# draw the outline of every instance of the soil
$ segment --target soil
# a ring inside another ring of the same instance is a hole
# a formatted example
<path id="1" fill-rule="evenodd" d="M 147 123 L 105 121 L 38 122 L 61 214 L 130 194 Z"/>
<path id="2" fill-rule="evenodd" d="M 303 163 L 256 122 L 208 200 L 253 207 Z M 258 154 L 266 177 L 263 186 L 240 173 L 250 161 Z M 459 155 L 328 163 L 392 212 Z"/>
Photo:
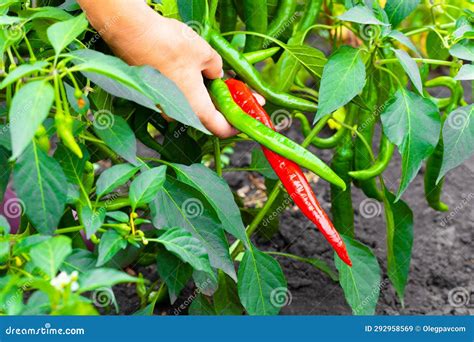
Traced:
<path id="1" fill-rule="evenodd" d="M 450 211 L 445 213 L 436 212 L 427 206 L 423 192 L 423 168 L 402 197 L 413 209 L 415 222 L 413 248 L 409 279 L 406 289 L 404 306 L 402 306 L 386 276 L 386 259 L 385 226 L 382 207 L 376 204 L 371 215 L 361 215 L 362 206 L 367 204 L 366 198 L 360 190 L 353 186 L 353 204 L 355 212 L 356 238 L 371 248 L 377 257 L 382 269 L 383 281 L 376 313 L 380 315 L 465 315 L 474 313 L 473 293 L 474 285 L 472 274 L 474 257 L 472 251 L 474 216 L 474 157 L 450 173 L 445 183 L 443 199 L 450 207 Z M 351 311 L 345 300 L 341 287 L 326 275 L 311 266 L 285 258 L 278 257 L 288 282 L 292 301 L 280 311 L 282 315 L 350 315 Z M 305 257 L 320 258 L 333 266 L 333 252 L 322 236 L 298 210 L 287 210 L 281 215 L 280 230 L 270 241 L 258 237 L 254 240 L 259 248 L 266 251 L 276 251 L 290 253 Z M 166 302 L 156 307 L 155 315 L 186 314 L 189 299 L 196 293 L 193 288 L 187 287 L 173 306 Z M 134 287 L 119 287 L 115 290 L 121 314 L 132 314 L 139 306 Z M 247 187 L 256 190 L 254 185 L 256 174 L 241 172 L 224 175 L 234 191 Z M 244 167 L 249 165 L 251 150 L 257 147 L 254 143 L 244 143 L 237 146 L 231 160 L 231 167 Z M 399 181 L 400 157 L 396 156 L 390 167 L 384 174 L 387 185 L 395 192 Z M 318 181 L 313 186 L 323 207 L 329 212 L 330 208 L 328 182 Z M 153 281 L 157 277 L 154 266 L 134 269 Z M 294 140 L 300 140 L 298 123 L 294 122 L 290 132 L 284 132 Z M 324 161 L 329 162 L 330 152 L 315 151 Z M 470 301 L 463 295 L 470 294 Z M 184 304 L 185 310 L 177 309 Z"/>

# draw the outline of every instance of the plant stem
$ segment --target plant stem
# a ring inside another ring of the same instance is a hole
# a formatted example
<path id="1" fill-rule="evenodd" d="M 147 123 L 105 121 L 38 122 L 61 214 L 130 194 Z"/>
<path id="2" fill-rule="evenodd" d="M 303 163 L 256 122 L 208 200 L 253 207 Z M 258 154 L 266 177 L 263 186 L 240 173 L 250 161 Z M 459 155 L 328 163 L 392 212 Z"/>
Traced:
<path id="1" fill-rule="evenodd" d="M 219 177 L 222 177 L 222 171 L 221 156 L 220 143 L 219 138 L 215 137 L 213 141 L 214 147 L 214 159 L 216 172 Z"/>
<path id="2" fill-rule="evenodd" d="M 455 66 L 459 64 L 458 62 L 445 61 L 432 59 L 417 58 L 413 58 L 414 61 L 423 63 L 436 65 L 451 66 Z M 376 64 L 381 65 L 392 63 L 397 63 L 400 61 L 396 58 L 391 58 L 389 59 L 383 59 L 376 61 Z"/>

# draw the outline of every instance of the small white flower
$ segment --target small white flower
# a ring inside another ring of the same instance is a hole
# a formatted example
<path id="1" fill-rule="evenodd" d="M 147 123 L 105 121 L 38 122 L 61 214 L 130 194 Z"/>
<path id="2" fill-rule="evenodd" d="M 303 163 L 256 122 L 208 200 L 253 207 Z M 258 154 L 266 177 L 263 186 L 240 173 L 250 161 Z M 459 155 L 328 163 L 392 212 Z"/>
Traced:
<path id="1" fill-rule="evenodd" d="M 78 271 L 73 271 L 70 276 L 70 279 L 74 282 L 76 282 L 78 279 L 78 275 L 79 277 Z"/>
<path id="2" fill-rule="evenodd" d="M 71 291 L 74 292 L 78 290 L 79 288 L 79 284 L 75 281 L 71 283 Z"/>

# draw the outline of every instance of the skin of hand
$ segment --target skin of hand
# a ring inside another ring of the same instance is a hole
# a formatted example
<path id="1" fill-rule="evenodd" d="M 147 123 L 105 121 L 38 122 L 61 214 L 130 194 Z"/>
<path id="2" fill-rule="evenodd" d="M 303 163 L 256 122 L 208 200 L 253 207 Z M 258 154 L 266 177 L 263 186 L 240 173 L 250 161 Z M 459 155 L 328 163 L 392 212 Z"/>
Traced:
<path id="1" fill-rule="evenodd" d="M 205 86 L 203 77 L 214 79 L 223 77 L 222 60 L 216 51 L 203 39 L 187 25 L 176 20 L 163 17 L 149 8 L 144 0 L 77 0 L 85 12 L 91 24 L 99 33 L 116 55 L 131 65 L 149 65 L 155 68 L 174 82 L 185 95 L 192 108 L 206 128 L 219 138 L 227 138 L 238 133 L 215 108 Z M 263 98 L 258 96 L 259 102 L 264 102 Z"/>

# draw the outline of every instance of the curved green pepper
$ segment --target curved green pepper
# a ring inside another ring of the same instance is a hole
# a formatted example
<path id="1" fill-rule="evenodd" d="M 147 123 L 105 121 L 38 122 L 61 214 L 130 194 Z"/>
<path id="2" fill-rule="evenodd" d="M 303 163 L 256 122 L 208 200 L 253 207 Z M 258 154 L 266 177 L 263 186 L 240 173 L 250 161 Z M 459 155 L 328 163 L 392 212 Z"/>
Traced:
<path id="1" fill-rule="evenodd" d="M 255 51 L 253 52 L 244 53 L 244 56 L 251 65 L 256 64 L 264 61 L 269 58 L 270 58 L 276 54 L 280 49 L 280 47 L 273 47 L 268 49 Z"/>
<path id="2" fill-rule="evenodd" d="M 223 80 L 219 79 L 211 82 L 209 88 L 211 96 L 217 108 L 235 128 L 246 134 L 251 138 L 262 145 L 275 152 L 314 172 L 322 178 L 333 184 L 344 189 L 346 188 L 345 182 L 327 165 L 316 156 L 295 142 L 280 134 L 248 115 L 234 102 L 231 94 L 227 86 Z"/>
<path id="3" fill-rule="evenodd" d="M 246 60 L 244 56 L 232 47 L 229 42 L 218 33 L 214 31 L 210 31 L 210 44 L 234 70 L 239 76 L 243 80 L 256 91 L 263 96 L 270 102 L 281 107 L 303 111 L 316 112 L 317 108 L 316 104 L 310 101 L 286 93 L 273 90 L 263 81 L 258 71 Z"/>
<path id="4" fill-rule="evenodd" d="M 268 22 L 268 17 L 267 0 L 243 0 L 244 6 L 244 19 L 246 26 L 247 31 L 255 32 L 264 34 L 267 32 Z M 261 49 L 263 45 L 263 38 L 251 35 L 246 35 L 246 41 L 244 51 L 249 52 L 255 51 Z"/>
<path id="5" fill-rule="evenodd" d="M 297 4 L 297 0 L 281 0 L 275 17 L 269 25 L 267 35 L 277 39 L 287 29 L 288 29 L 292 22 L 292 18 L 295 16 Z M 268 41 L 265 41 L 265 44 L 268 44 Z"/>
<path id="6" fill-rule="evenodd" d="M 337 146 L 345 134 L 347 130 L 345 127 L 341 127 L 335 134 L 330 137 L 326 138 L 322 138 L 317 136 L 312 139 L 311 144 L 316 147 L 322 149 L 331 149 Z M 307 137 L 311 132 L 311 127 L 309 121 L 305 115 L 301 113 L 296 113 L 295 116 L 300 122 L 304 136 Z M 326 122 L 331 117 L 327 116 Z"/>
<path id="7" fill-rule="evenodd" d="M 347 189 L 343 190 L 331 185 L 331 212 L 334 225 L 340 233 L 349 236 L 354 236 L 354 212 L 352 203 L 351 180 L 349 173 L 352 169 L 354 153 L 354 145 L 352 139 L 351 132 L 346 130 L 344 133 L 342 140 L 336 150 L 332 160 L 332 169 L 344 180 L 347 185 Z M 348 124 L 352 124 L 352 113 L 349 113 Z M 350 112 L 354 111 L 351 107 Z"/>
<path id="8" fill-rule="evenodd" d="M 370 109 L 370 111 L 362 110 L 359 112 L 358 121 L 358 130 L 360 134 L 371 147 L 372 144 L 377 117 L 375 116 L 377 101 L 377 91 L 373 78 L 370 78 L 366 87 L 365 94 L 364 93 L 365 102 Z M 358 137 L 355 142 L 354 153 L 354 171 L 365 170 L 372 166 L 372 157 L 363 140 Z M 365 180 L 361 180 L 356 183 L 362 190 L 367 197 L 382 201 L 383 197 L 378 188 L 375 178 Z"/>
<path id="9" fill-rule="evenodd" d="M 233 2 L 233 0 L 220 0 L 219 7 L 220 5 L 219 19 L 220 29 L 221 33 L 223 33 L 235 30 L 237 22 L 237 12 Z M 227 38 L 230 40 L 232 37 Z"/>
<path id="10" fill-rule="evenodd" d="M 383 134 L 382 135 L 380 145 L 380 149 L 379 154 L 375 162 L 368 168 L 364 170 L 354 171 L 349 173 L 352 178 L 363 181 L 371 179 L 376 177 L 380 175 L 385 171 L 389 164 L 393 155 L 395 149 L 395 145 Z"/>
<path id="11" fill-rule="evenodd" d="M 445 179 L 444 176 L 437 184 L 437 179 L 442 166 L 444 151 L 444 146 L 443 137 L 441 131 L 439 142 L 431 156 L 427 160 L 424 178 L 424 183 L 425 197 L 430 207 L 438 211 L 448 211 L 450 207 L 441 201 L 442 191 Z M 442 123 L 443 125 L 448 114 L 457 107 L 463 96 L 463 89 L 460 83 L 459 83 L 452 78 L 447 76 L 441 76 L 426 82 L 424 87 L 439 87 L 443 86 L 448 88 L 451 92 L 450 101 L 442 117 Z"/>

